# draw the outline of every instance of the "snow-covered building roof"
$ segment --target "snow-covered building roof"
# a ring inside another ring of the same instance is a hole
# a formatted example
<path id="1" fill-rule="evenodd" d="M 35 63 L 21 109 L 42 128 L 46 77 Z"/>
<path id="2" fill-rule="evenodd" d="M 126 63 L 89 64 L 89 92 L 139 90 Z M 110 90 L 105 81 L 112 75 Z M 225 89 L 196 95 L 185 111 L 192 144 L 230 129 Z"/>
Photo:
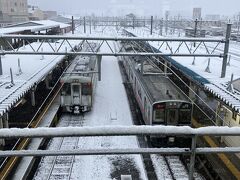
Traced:
<path id="1" fill-rule="evenodd" d="M 239 79 L 240 77 L 240 43 L 232 42 L 230 44 L 230 60 L 228 60 L 228 64 L 225 78 L 221 78 L 222 63 L 223 59 L 221 58 L 210 58 L 209 72 L 205 71 L 208 65 L 209 57 L 195 57 L 195 63 L 193 63 L 193 57 L 176 57 L 172 58 L 168 57 L 168 59 L 174 66 L 178 68 L 193 80 L 201 83 L 205 89 L 212 93 L 212 94 L 216 96 L 236 111 L 240 113 L 240 92 L 236 87 L 234 92 L 227 91 L 228 83 L 230 82 L 232 74 L 234 75 L 234 80 Z M 147 31 L 135 28 L 135 30 L 129 29 L 127 30 L 136 35 L 142 35 L 150 37 L 148 29 Z M 180 43 L 176 42 L 169 42 L 169 44 L 175 51 Z M 196 53 L 200 53 L 206 52 L 206 47 L 200 46 Z M 223 53 L 224 44 L 220 44 L 216 50 L 221 53 Z M 166 53 L 170 53 L 170 50 L 164 46 L 159 50 Z M 158 42 L 148 42 L 157 49 L 159 48 Z M 182 47 L 180 52 L 184 53 L 188 53 L 187 47 Z M 213 50 L 215 46 L 209 42 L 207 45 L 210 50 Z M 156 36 L 154 37 L 159 37 L 158 34 L 153 34 L 151 37 Z"/>
<path id="2" fill-rule="evenodd" d="M 20 33 L 25 31 L 36 32 L 53 28 L 58 28 L 63 29 L 71 26 L 71 25 L 59 22 L 48 20 L 42 20 L 40 21 L 30 21 L 22 23 L 20 23 L 4 27 L 5 28 L 0 28 L 0 34 L 13 34 Z"/>

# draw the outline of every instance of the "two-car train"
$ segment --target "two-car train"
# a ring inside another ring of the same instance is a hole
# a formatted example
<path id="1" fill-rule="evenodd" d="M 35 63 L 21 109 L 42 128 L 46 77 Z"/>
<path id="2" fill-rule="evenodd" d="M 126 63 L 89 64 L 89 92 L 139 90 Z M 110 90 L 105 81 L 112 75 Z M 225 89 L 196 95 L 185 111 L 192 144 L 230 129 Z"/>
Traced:
<path id="1" fill-rule="evenodd" d="M 97 71 L 98 64 L 96 56 L 77 56 L 71 63 L 70 65 L 64 73 L 61 79 L 61 83 L 63 83 L 63 86 L 61 92 L 61 107 L 63 112 L 68 112 L 76 114 L 78 114 L 90 111 L 93 105 L 93 101 L 96 88 L 97 80 L 98 76 Z"/>
<path id="2" fill-rule="evenodd" d="M 191 126 L 193 104 L 185 94 L 171 81 L 169 77 L 165 74 L 145 57 L 137 56 L 133 57 L 127 57 L 123 58 L 123 64 L 127 75 L 131 85 L 136 99 L 141 111 L 145 125 L 161 125 L 184 126 Z M 186 137 L 164 137 L 160 138 L 155 136 L 151 136 L 150 139 L 153 144 L 161 144 L 172 145 L 179 144 L 183 141 L 186 142 Z M 124 48 L 126 52 L 133 52 L 132 48 L 128 46 Z M 136 47 L 134 50 L 138 49 Z"/>

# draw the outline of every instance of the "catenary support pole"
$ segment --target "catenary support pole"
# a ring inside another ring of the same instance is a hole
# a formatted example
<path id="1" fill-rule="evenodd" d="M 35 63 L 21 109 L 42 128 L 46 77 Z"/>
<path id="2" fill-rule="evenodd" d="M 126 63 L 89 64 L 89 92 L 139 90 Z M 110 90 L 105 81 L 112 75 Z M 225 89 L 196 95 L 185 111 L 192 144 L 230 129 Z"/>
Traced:
<path id="1" fill-rule="evenodd" d="M 84 22 L 84 33 L 86 33 L 86 18 L 85 17 L 83 18 Z"/>
<path id="2" fill-rule="evenodd" d="M 153 30 L 153 16 L 151 16 L 151 22 L 150 33 L 152 36 Z"/>
<path id="3" fill-rule="evenodd" d="M 98 63 L 97 61 L 98 65 L 98 80 L 101 81 L 101 66 L 102 56 L 101 55 L 97 55 L 97 59 Z"/>
<path id="4" fill-rule="evenodd" d="M 0 75 L 4 74 L 3 73 L 2 69 L 2 65 L 1 54 L 0 57 Z"/>
<path id="5" fill-rule="evenodd" d="M 74 22 L 74 17 L 72 15 L 72 34 L 74 34 L 74 25 L 75 27 Z"/>
<path id="6" fill-rule="evenodd" d="M 222 65 L 221 78 L 224 78 L 226 74 L 227 61 L 228 59 L 229 47 L 231 32 L 231 25 L 233 25 L 229 23 L 228 25 L 227 23 L 227 28 L 226 37 L 224 50 L 223 61 Z"/>

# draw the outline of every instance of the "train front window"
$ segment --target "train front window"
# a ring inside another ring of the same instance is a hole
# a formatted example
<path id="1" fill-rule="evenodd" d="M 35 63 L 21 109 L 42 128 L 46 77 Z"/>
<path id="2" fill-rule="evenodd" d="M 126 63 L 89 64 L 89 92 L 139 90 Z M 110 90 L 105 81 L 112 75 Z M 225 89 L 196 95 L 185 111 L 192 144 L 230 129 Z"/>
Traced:
<path id="1" fill-rule="evenodd" d="M 155 112 L 154 116 L 155 114 L 154 119 L 154 123 L 158 124 L 159 123 L 163 123 L 165 118 L 165 110 L 163 109 L 156 109 Z"/>
<path id="2" fill-rule="evenodd" d="M 180 109 L 179 112 L 179 123 L 184 123 L 184 122 L 188 123 L 191 122 L 191 109 Z"/>
<path id="3" fill-rule="evenodd" d="M 84 83 L 86 84 L 82 84 L 82 95 L 91 95 L 91 84 L 89 83 Z"/>
<path id="4" fill-rule="evenodd" d="M 69 83 L 65 83 L 63 86 L 61 94 L 65 96 L 70 96 L 71 94 L 71 88 Z"/>
<path id="5" fill-rule="evenodd" d="M 177 118 L 178 120 L 177 111 L 179 110 L 175 109 L 168 109 L 167 112 L 167 124 L 170 125 L 177 125 Z"/>

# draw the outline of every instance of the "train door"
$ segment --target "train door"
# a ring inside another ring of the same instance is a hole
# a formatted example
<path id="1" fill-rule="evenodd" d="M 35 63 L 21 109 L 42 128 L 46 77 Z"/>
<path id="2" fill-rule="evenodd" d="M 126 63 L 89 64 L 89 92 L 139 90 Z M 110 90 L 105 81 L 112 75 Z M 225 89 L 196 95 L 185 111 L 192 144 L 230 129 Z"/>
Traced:
<path id="1" fill-rule="evenodd" d="M 167 109 L 167 120 L 166 118 L 167 122 L 167 125 L 172 125 L 176 126 L 178 123 L 178 109 Z"/>
<path id="2" fill-rule="evenodd" d="M 72 86 L 71 90 L 72 88 L 72 101 L 73 105 L 80 105 L 81 103 L 81 86 L 78 84 L 74 84 L 70 85 Z"/>

